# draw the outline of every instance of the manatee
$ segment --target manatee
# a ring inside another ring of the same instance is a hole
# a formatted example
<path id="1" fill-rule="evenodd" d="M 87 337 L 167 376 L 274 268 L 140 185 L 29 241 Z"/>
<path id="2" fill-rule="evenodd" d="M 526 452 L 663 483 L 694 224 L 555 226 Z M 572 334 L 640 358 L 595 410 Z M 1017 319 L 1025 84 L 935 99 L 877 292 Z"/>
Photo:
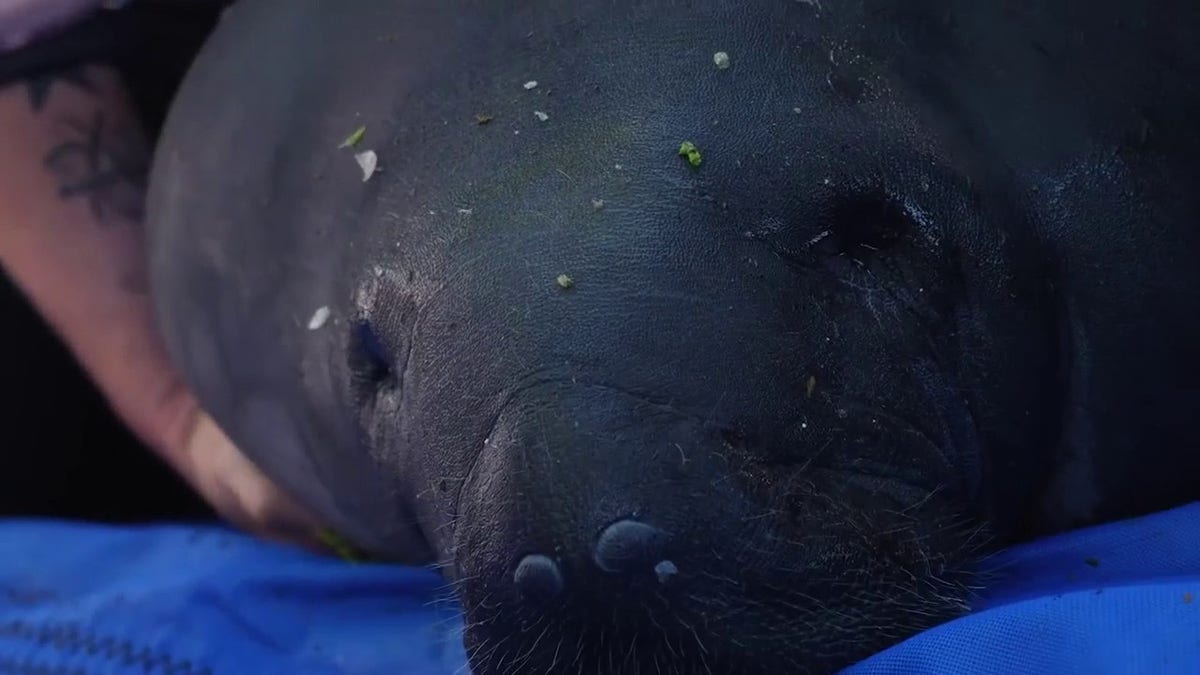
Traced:
<path id="1" fill-rule="evenodd" d="M 221 20 L 183 82 L 156 152 L 149 198 L 149 250 L 156 307 L 169 348 L 206 406 L 256 464 L 358 546 L 381 560 L 440 567 L 465 614 L 464 641 L 475 673 L 831 673 L 969 610 L 987 557 L 1000 548 L 1046 534 L 1151 512 L 1200 498 L 1194 423 L 1200 416 L 1200 196 L 1200 13 L 1193 2 L 898 0 L 543 2 L 241 0 Z"/>

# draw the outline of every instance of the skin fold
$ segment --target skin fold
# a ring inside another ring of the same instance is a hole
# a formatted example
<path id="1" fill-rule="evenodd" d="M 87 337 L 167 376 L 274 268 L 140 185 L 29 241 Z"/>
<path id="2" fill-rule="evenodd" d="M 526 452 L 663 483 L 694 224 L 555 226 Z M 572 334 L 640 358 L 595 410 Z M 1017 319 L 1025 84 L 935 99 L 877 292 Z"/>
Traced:
<path id="1" fill-rule="evenodd" d="M 773 2 L 443 3 L 244 0 L 229 11 L 184 83 L 155 156 L 149 199 L 152 288 L 167 345 L 212 417 L 265 473 L 359 546 L 388 560 L 441 565 L 466 613 L 466 642 L 475 672 L 832 672 L 969 609 L 979 561 L 996 548 L 1041 534 L 1152 511 L 1196 498 L 1197 337 L 1197 132 L 1200 17 L 1188 3 Z M 366 179 L 354 154 L 370 150 L 379 164 Z M 698 166 L 677 151 L 686 140 L 700 152 Z"/>

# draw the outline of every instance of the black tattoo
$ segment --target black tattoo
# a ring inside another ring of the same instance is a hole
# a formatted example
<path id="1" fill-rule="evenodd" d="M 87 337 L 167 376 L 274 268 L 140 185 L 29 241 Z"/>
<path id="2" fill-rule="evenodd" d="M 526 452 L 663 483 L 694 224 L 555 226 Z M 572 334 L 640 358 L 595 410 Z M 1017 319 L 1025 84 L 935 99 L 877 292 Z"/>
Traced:
<path id="1" fill-rule="evenodd" d="M 66 139 L 51 149 L 44 159 L 44 164 L 59 179 L 59 197 L 65 200 L 77 198 L 86 199 L 93 215 L 102 223 L 111 222 L 114 218 L 139 221 L 142 217 L 149 154 L 144 140 L 134 130 L 108 125 L 103 111 L 97 111 L 89 121 L 73 118 L 62 120 Z"/>
<path id="2" fill-rule="evenodd" d="M 43 109 L 49 97 L 50 92 L 56 81 L 72 85 L 77 88 L 92 94 L 96 93 L 95 85 L 88 78 L 82 66 L 73 66 L 65 69 L 45 72 L 35 75 L 26 81 L 27 94 L 33 110 L 39 112 Z"/>

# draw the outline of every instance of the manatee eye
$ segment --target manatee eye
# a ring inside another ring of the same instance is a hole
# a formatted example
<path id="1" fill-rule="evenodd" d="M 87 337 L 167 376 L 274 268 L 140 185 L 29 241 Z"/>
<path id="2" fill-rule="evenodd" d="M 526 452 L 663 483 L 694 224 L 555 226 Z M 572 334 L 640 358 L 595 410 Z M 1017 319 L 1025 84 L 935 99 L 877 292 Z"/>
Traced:
<path id="1" fill-rule="evenodd" d="M 372 323 L 366 320 L 360 320 L 354 324 L 352 337 L 353 343 L 352 347 L 351 366 L 356 378 L 364 383 L 377 386 L 394 384 L 395 379 L 392 359 L 388 349 L 376 332 Z"/>
<path id="2" fill-rule="evenodd" d="M 844 255 L 855 260 L 864 261 L 880 251 L 885 251 L 900 242 L 909 234 L 914 224 L 911 216 L 904 207 L 884 194 L 868 194 L 845 195 L 836 202 L 821 240 L 815 242 L 817 251 L 830 255 Z"/>

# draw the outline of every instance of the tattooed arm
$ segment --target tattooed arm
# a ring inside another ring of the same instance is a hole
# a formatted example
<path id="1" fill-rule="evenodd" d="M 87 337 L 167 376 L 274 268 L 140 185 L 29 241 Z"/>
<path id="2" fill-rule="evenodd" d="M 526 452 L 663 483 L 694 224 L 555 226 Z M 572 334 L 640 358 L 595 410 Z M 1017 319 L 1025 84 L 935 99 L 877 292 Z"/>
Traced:
<path id="1" fill-rule="evenodd" d="M 226 518 L 259 534 L 307 542 L 313 531 L 309 520 L 241 456 L 210 419 L 200 411 L 194 398 L 172 367 L 153 325 L 143 254 L 142 202 L 149 156 L 146 141 L 116 72 L 99 66 L 51 73 L 0 90 L 0 262 L 55 329 L 131 429 L 180 473 Z"/>

